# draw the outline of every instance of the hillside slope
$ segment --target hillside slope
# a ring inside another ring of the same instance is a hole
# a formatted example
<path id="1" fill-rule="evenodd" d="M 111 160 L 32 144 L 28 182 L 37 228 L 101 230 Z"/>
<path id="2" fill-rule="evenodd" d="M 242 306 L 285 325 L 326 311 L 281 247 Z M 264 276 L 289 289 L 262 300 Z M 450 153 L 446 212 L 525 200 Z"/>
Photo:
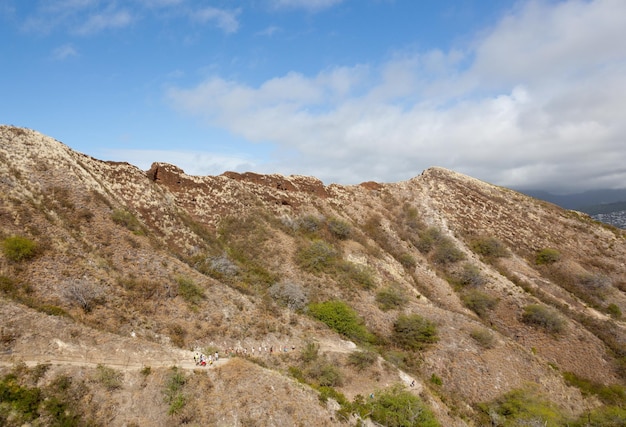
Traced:
<path id="1" fill-rule="evenodd" d="M 587 417 L 613 404 L 571 380 L 622 391 L 626 374 L 626 325 L 620 317 L 626 309 L 626 234 L 582 215 L 442 168 L 431 168 L 409 181 L 386 184 L 370 182 L 355 186 L 328 185 L 312 177 L 226 173 L 219 176 L 191 177 L 175 166 L 156 162 L 148 172 L 125 163 L 104 162 L 76 152 L 56 140 L 28 129 L 0 126 L 0 310 L 1 330 L 0 367 L 6 385 L 17 371 L 20 387 L 40 390 L 48 398 L 25 415 L 0 405 L 0 418 L 6 425 L 70 414 L 76 422 L 100 425 L 354 425 L 360 419 L 392 425 L 389 406 L 381 416 L 382 396 L 414 395 L 442 426 L 503 425 L 509 415 L 499 406 L 511 390 L 553 405 L 554 419 L 532 412 L 516 416 L 549 421 Z M 52 396 L 72 405 L 63 412 L 46 410 L 54 385 L 64 380 L 66 394 Z M 202 369 L 191 363 L 195 351 L 220 352 L 220 363 Z"/>

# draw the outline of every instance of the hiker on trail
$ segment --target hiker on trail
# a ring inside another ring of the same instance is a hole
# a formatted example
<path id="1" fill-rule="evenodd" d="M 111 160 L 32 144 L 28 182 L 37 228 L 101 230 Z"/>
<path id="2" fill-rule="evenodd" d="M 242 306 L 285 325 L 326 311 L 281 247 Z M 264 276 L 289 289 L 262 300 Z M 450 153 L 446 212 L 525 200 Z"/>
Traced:
<path id="1" fill-rule="evenodd" d="M 219 357 L 219 354 L 217 350 L 214 355 L 214 360 L 217 361 L 218 361 Z"/>
<path id="2" fill-rule="evenodd" d="M 197 351 L 194 355 L 194 361 L 197 366 L 199 362 L 199 355 Z"/>
<path id="3" fill-rule="evenodd" d="M 411 384 L 410 382 L 410 387 L 414 387 L 415 385 L 415 380 L 412 380 Z"/>

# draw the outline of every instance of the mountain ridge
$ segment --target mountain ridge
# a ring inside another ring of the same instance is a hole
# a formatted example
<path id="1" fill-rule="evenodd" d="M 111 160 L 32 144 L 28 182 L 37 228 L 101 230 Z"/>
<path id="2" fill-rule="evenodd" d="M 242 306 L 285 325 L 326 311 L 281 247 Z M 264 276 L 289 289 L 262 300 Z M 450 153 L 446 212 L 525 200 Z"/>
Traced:
<path id="1" fill-rule="evenodd" d="M 566 371 L 603 385 L 623 384 L 622 364 L 626 326 L 616 312 L 626 310 L 625 234 L 581 214 L 436 166 L 409 180 L 396 183 L 368 182 L 353 186 L 327 185 L 313 177 L 226 172 L 220 176 L 193 177 L 174 165 L 155 162 L 147 172 L 123 162 L 104 162 L 72 150 L 57 140 L 26 129 L 2 126 L 0 130 L 1 203 L 2 240 L 16 235 L 37 243 L 39 251 L 27 262 L 11 260 L 5 251 L 0 259 L 0 274 L 3 278 L 3 345 L 12 352 L 2 360 L 24 361 L 28 341 L 35 339 L 29 327 L 45 328 L 48 312 L 62 313 L 72 333 L 65 333 L 63 341 L 87 346 L 110 334 L 134 338 L 118 346 L 128 352 L 138 345 L 176 347 L 190 352 L 196 348 L 297 348 L 296 352 L 255 359 L 237 357 L 238 385 L 257 384 L 286 390 L 261 400 L 264 393 L 232 394 L 218 373 L 236 375 L 225 366 L 210 372 L 210 384 L 228 397 L 210 404 L 212 415 L 189 395 L 179 413 L 168 414 L 168 405 L 159 398 L 145 409 L 160 425 L 177 425 L 187 420 L 198 424 L 235 425 L 235 419 L 247 419 L 253 425 L 274 425 L 264 419 L 291 425 L 325 422 L 329 425 L 356 423 L 359 415 L 338 403 L 310 406 L 325 381 L 315 367 L 335 366 L 341 379 L 330 386 L 351 401 L 400 383 L 425 402 L 442 425 L 478 425 L 490 416 L 478 407 L 531 383 L 571 418 L 584 414 L 583 408 L 602 408 L 596 396 L 586 396 L 562 377 Z M 371 344 L 335 331 L 313 315 L 315 305 L 337 300 L 350 305 L 374 339 Z M 111 408 L 130 396 L 157 395 L 167 381 L 165 369 L 154 367 L 155 378 L 145 390 L 136 388 L 141 374 L 132 372 L 115 393 L 104 394 L 92 380 L 88 393 L 100 408 Z M 414 350 L 397 344 L 398 321 L 415 313 L 436 324 L 437 341 Z M 558 333 L 524 320 L 525 311 L 532 304 L 555 310 L 566 326 Z M 377 356 L 361 372 L 349 361 L 352 350 L 337 352 L 346 340 L 355 342 L 354 351 Z M 109 425 L 143 424 L 137 414 L 122 412 L 112 417 Z M 41 351 L 62 352 L 54 343 L 55 330 L 41 332 Z M 105 419 L 96 407 L 84 401 L 84 415 L 99 423 Z M 309 402 L 276 409 L 296 390 Z M 542 265 L 536 260 L 549 249 L 558 251 L 558 258 Z M 388 309 L 379 301 L 395 292 L 401 297 Z M 483 331 L 493 342 L 485 347 L 471 335 Z M 188 393 L 206 383 L 192 373 Z M 29 313 L 21 324 L 10 313 L 18 309 Z M 304 350 L 319 346 L 313 365 Z M 93 297 L 87 306 L 80 304 L 77 293 Z M 260 410 L 239 404 L 253 398 Z M 402 378 L 417 380 L 414 390 Z"/>

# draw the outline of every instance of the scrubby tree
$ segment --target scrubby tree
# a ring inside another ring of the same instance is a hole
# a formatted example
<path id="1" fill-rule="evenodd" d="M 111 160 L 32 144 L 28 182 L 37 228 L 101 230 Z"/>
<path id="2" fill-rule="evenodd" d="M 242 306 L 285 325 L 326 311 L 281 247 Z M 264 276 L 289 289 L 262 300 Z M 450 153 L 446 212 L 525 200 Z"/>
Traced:
<path id="1" fill-rule="evenodd" d="M 395 343 L 401 347 L 410 350 L 421 350 L 427 345 L 438 341 L 437 329 L 434 323 L 417 314 L 406 315 L 402 314 L 397 319 L 393 327 L 393 338 Z"/>

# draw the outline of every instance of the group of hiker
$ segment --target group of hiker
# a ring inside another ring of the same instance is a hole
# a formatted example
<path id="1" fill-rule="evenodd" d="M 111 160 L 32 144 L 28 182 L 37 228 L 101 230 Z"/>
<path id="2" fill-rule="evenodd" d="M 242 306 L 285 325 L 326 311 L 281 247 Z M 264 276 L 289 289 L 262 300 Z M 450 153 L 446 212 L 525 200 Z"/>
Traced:
<path id="1" fill-rule="evenodd" d="M 271 355 L 278 352 L 287 353 L 291 351 L 295 351 L 296 347 L 292 345 L 291 347 L 285 346 L 276 348 L 273 346 L 263 346 L 259 345 L 258 347 L 252 346 L 249 349 L 245 347 L 239 347 L 235 348 L 231 347 L 224 350 L 223 354 L 228 357 L 260 357 L 264 354 L 268 354 Z M 194 355 L 194 361 L 197 366 L 209 366 L 218 361 L 220 356 L 218 351 L 207 356 L 202 351 L 196 351 Z"/>

